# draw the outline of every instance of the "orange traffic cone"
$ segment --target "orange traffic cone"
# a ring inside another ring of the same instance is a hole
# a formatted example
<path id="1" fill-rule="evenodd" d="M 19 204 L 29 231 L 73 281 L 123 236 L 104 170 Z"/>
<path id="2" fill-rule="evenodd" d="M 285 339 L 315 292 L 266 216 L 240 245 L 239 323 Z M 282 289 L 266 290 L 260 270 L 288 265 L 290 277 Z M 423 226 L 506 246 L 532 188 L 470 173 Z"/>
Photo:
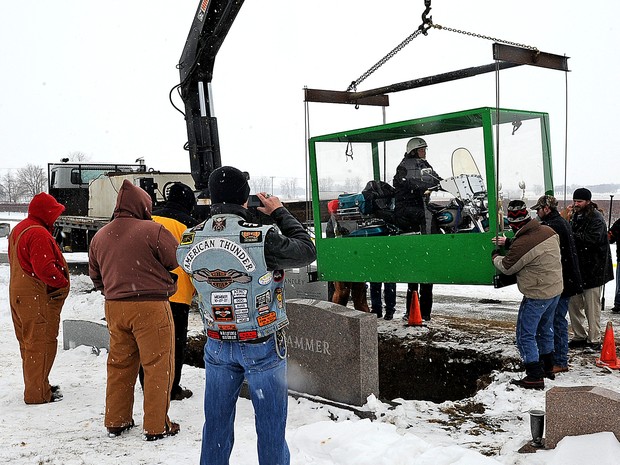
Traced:
<path id="1" fill-rule="evenodd" d="M 418 296 L 418 292 L 414 291 L 412 295 L 407 326 L 423 326 L 421 313 Z"/>
<path id="2" fill-rule="evenodd" d="M 608 320 L 606 327 L 602 349 L 601 356 L 596 361 L 596 365 L 599 367 L 604 367 L 614 369 L 620 369 L 620 366 L 618 362 L 616 351 L 615 339 L 612 322 Z"/>

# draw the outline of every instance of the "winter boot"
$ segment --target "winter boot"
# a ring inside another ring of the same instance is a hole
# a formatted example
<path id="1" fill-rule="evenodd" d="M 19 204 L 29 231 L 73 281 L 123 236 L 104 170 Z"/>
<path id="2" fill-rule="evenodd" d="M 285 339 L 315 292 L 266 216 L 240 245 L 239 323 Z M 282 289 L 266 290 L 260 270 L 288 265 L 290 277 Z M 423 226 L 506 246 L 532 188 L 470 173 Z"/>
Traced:
<path id="1" fill-rule="evenodd" d="M 553 352 L 546 354 L 540 356 L 540 360 L 542 361 L 545 375 L 544 377 L 554 381 L 555 377 L 553 367 L 554 369 L 554 363 Z"/>
<path id="2" fill-rule="evenodd" d="M 544 389 L 544 377 L 545 373 L 543 367 L 543 363 L 539 361 L 539 362 L 526 363 L 525 366 L 526 371 L 526 375 L 523 379 L 519 380 L 512 380 L 511 383 L 512 384 L 522 387 L 526 389 Z"/>

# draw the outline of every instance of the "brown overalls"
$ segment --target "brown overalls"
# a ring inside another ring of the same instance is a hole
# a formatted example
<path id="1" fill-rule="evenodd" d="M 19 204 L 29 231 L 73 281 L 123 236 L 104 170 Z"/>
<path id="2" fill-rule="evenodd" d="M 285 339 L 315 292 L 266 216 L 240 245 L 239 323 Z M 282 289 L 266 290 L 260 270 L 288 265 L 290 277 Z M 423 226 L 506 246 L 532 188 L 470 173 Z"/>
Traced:
<path id="1" fill-rule="evenodd" d="M 110 350 L 107 363 L 107 382 L 105 416 L 104 422 L 106 427 L 125 427 L 133 422 L 134 388 L 141 363 L 144 370 L 143 430 L 147 434 L 162 434 L 169 430 L 171 422 L 167 415 L 170 403 L 170 393 L 175 373 L 174 360 L 174 325 L 169 301 L 149 301 L 105 300 L 105 314 L 110 336 Z"/>
<path id="2" fill-rule="evenodd" d="M 351 295 L 355 309 L 365 312 L 370 312 L 367 302 L 366 291 L 366 282 L 334 282 L 335 290 L 332 298 L 332 302 L 345 306 L 346 306 L 349 300 L 349 295 Z"/>
<path id="3" fill-rule="evenodd" d="M 57 338 L 59 330 L 61 309 L 69 293 L 69 286 L 51 291 L 44 282 L 24 272 L 17 257 L 18 243 L 24 232 L 31 228 L 40 226 L 32 226 L 25 229 L 10 246 L 10 255 L 11 271 L 9 291 L 11 312 L 16 336 L 19 342 L 22 361 L 24 384 L 24 400 L 26 404 L 37 404 L 51 402 L 51 388 L 48 377 L 56 355 L 58 345 Z M 66 274 L 68 269 L 66 261 L 62 257 L 62 264 Z"/>

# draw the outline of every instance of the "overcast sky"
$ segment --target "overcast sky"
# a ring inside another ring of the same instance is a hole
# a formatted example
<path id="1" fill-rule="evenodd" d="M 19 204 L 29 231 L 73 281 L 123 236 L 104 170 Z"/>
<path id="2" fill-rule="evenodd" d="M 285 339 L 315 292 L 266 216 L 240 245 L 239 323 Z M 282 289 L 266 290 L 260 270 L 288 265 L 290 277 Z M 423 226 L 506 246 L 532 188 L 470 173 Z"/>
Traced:
<path id="1" fill-rule="evenodd" d="M 87 154 L 91 161 L 130 163 L 143 156 L 148 166 L 161 170 L 189 171 L 189 159 L 182 147 L 187 138 L 183 117 L 168 103 L 168 92 L 179 80 L 177 65 L 199 0 L 143 0 L 121 1 L 63 0 L 59 2 L 35 0 L 0 2 L 0 87 L 4 90 L 0 102 L 0 170 L 17 169 L 29 162 L 43 166 L 77 151 Z M 215 114 L 218 118 L 223 163 L 249 170 L 253 176 L 304 177 L 305 153 L 303 87 L 343 90 L 420 25 L 424 0 L 265 0 L 247 1 L 243 6 L 216 60 L 213 87 Z M 516 2 L 489 0 L 433 0 L 431 13 L 436 24 L 537 47 L 542 51 L 568 56 L 568 184 L 597 184 L 620 181 L 617 149 L 618 63 L 620 1 L 609 0 L 587 3 L 575 0 L 523 0 Z M 362 84 L 359 91 L 492 62 L 492 41 L 434 29 L 416 39 Z M 500 107 L 542 111 L 550 113 L 555 184 L 563 184 L 566 104 L 565 72 L 523 66 L 500 74 Z M 495 104 L 495 78 L 492 74 L 391 95 L 386 119 L 391 122 Z M 312 136 L 382 123 L 381 110 L 322 104 L 310 104 L 310 127 Z"/>

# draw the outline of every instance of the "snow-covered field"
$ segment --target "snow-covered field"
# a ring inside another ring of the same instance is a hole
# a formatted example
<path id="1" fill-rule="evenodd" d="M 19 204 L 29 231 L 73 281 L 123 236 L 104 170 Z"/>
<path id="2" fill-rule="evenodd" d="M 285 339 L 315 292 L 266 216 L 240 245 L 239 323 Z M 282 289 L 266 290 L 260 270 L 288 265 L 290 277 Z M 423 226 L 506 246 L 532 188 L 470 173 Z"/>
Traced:
<path id="1" fill-rule="evenodd" d="M 565 438 L 556 449 L 521 455 L 516 451 L 531 438 L 527 411 L 544 408 L 545 394 L 539 391 L 532 392 L 509 386 L 514 373 L 496 372 L 492 383 L 473 397 L 456 402 L 436 403 L 395 399 L 393 404 L 383 403 L 371 395 L 363 409 L 376 413 L 377 420 L 360 419 L 350 411 L 309 400 L 290 398 L 287 434 L 293 464 L 342 465 L 376 464 L 481 465 L 490 464 L 553 465 L 620 464 L 620 445 L 611 433 Z M 95 354 L 90 348 L 82 346 L 71 350 L 62 350 L 62 325 L 59 351 L 51 376 L 52 383 L 61 385 L 65 400 L 52 404 L 28 406 L 22 402 L 23 385 L 18 345 L 13 332 L 8 301 L 9 266 L 0 263 L 0 463 L 40 465 L 184 464 L 198 463 L 203 416 L 202 399 L 204 370 L 189 366 L 184 367 L 182 384 L 195 392 L 192 398 L 171 404 L 170 417 L 181 424 L 181 432 L 177 436 L 154 442 L 143 442 L 140 427 L 142 420 L 142 392 L 137 387 L 134 415 L 138 427 L 118 438 L 108 438 L 103 424 L 106 352 Z M 570 371 L 547 383 L 547 387 L 558 386 L 595 385 L 620 392 L 620 374 L 602 371 L 594 366 L 595 355 L 572 357 Z M 103 297 L 98 293 L 90 293 L 92 285 L 87 275 L 72 276 L 72 291 L 63 309 L 62 318 L 96 320 L 103 316 Z M 252 406 L 249 401 L 243 398 L 238 401 L 235 442 L 231 464 L 257 464 Z M 436 295 L 452 297 L 500 298 L 517 302 L 520 298 L 515 286 L 499 290 L 478 286 L 436 286 Z M 485 411 L 448 426 L 449 410 L 469 402 L 482 404 Z M 476 415 L 484 415 L 486 424 L 495 426 L 487 429 L 477 427 Z M 606 288 L 606 302 L 613 302 L 613 286 L 611 282 Z M 436 312 L 460 311 L 443 304 Z M 0 252 L 6 252 L 6 238 L 1 238 Z"/>

